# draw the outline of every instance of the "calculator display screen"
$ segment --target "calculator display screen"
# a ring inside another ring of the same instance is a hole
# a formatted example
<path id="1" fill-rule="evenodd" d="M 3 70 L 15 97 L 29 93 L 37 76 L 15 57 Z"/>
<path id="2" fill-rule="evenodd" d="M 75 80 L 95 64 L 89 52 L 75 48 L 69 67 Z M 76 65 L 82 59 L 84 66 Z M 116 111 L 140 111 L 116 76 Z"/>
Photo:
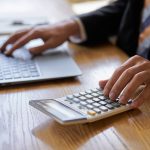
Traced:
<path id="1" fill-rule="evenodd" d="M 65 105 L 54 100 L 46 100 L 44 101 L 45 100 L 38 102 L 38 106 L 39 104 L 41 108 L 42 107 L 49 115 L 54 117 L 64 122 L 71 121 L 81 120 L 86 119 L 86 116 L 83 115 L 78 112 L 77 112 Z"/>

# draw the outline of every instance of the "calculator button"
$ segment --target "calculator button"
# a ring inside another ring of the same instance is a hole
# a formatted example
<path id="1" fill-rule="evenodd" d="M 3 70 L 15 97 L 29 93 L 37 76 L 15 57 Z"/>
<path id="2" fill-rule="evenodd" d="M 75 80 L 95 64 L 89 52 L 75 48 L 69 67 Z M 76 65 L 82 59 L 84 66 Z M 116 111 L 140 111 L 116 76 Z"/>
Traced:
<path id="1" fill-rule="evenodd" d="M 89 104 L 87 106 L 88 109 L 93 109 L 93 106 Z"/>
<path id="2" fill-rule="evenodd" d="M 89 99 L 94 98 L 90 95 L 86 95 L 87 98 Z"/>
<path id="3" fill-rule="evenodd" d="M 77 103 L 81 102 L 80 101 L 78 98 L 74 98 L 73 101 Z"/>
<path id="4" fill-rule="evenodd" d="M 69 104 L 73 104 L 73 102 L 71 101 L 69 101 Z"/>
<path id="5" fill-rule="evenodd" d="M 102 106 L 99 108 L 103 111 L 108 111 L 107 107 L 103 106 Z"/>
<path id="6" fill-rule="evenodd" d="M 96 103 L 93 103 L 94 108 L 95 107 L 99 107 L 100 105 L 101 104 L 94 102 Z"/>
<path id="7" fill-rule="evenodd" d="M 84 92 L 80 92 L 79 94 L 84 96 L 85 95 L 87 94 Z"/>
<path id="8" fill-rule="evenodd" d="M 81 100 L 86 100 L 86 97 L 82 96 L 78 98 Z"/>
<path id="9" fill-rule="evenodd" d="M 84 91 L 88 94 L 91 94 L 93 92 L 90 90 Z"/>
<path id="10" fill-rule="evenodd" d="M 92 110 L 88 110 L 87 112 L 88 114 L 93 116 L 96 115 L 96 112 Z"/>
<path id="11" fill-rule="evenodd" d="M 108 99 L 106 99 L 105 102 L 107 102 L 109 104 L 113 103 L 113 101 Z"/>
<path id="12" fill-rule="evenodd" d="M 86 102 L 90 104 L 94 102 L 93 100 L 86 100 Z"/>
<path id="13" fill-rule="evenodd" d="M 82 106 L 78 106 L 79 109 L 84 109 L 84 107 Z"/>
<path id="14" fill-rule="evenodd" d="M 98 108 L 94 108 L 93 110 L 97 113 L 101 113 L 101 110 Z"/>
<path id="15" fill-rule="evenodd" d="M 98 97 L 100 95 L 96 93 L 92 93 L 91 95 L 95 97 Z"/>
<path id="16" fill-rule="evenodd" d="M 103 96 L 99 96 L 100 101 L 101 100 L 105 100 L 106 98 Z"/>
<path id="17" fill-rule="evenodd" d="M 80 94 L 77 93 L 72 95 L 74 95 L 74 97 L 80 97 Z"/>
<path id="18" fill-rule="evenodd" d="M 70 100 L 74 98 L 74 96 L 73 95 L 69 95 L 68 94 L 67 99 L 71 99 Z"/>
<path id="19" fill-rule="evenodd" d="M 98 102 L 102 105 L 106 105 L 107 103 L 104 101 L 103 101 Z"/>
<path id="20" fill-rule="evenodd" d="M 88 105 L 87 104 L 85 101 L 80 101 L 80 104 L 84 106 Z"/>
<path id="21" fill-rule="evenodd" d="M 96 89 L 91 89 L 92 92 L 98 92 L 100 90 Z"/>
<path id="22" fill-rule="evenodd" d="M 93 101 L 97 102 L 101 101 L 97 98 L 93 98 Z"/>
<path id="23" fill-rule="evenodd" d="M 106 107 L 109 109 L 114 109 L 114 108 L 111 104 L 107 104 Z"/>
<path id="24" fill-rule="evenodd" d="M 120 107 L 122 105 L 117 102 L 113 102 L 111 105 L 115 107 Z"/>
<path id="25" fill-rule="evenodd" d="M 70 99 L 65 99 L 63 100 L 68 102 L 69 100 Z"/>
<path id="26" fill-rule="evenodd" d="M 101 91 L 96 92 L 100 95 L 103 95 L 103 92 Z"/>

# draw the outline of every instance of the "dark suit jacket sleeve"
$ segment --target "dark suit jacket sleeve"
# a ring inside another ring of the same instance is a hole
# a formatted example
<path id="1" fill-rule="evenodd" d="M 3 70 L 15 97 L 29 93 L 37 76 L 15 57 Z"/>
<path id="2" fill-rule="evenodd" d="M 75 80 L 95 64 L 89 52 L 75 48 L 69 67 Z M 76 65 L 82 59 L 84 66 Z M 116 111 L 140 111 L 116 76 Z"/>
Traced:
<path id="1" fill-rule="evenodd" d="M 81 15 L 79 17 L 84 25 L 87 36 L 87 41 L 81 44 L 94 44 L 103 42 L 107 40 L 109 36 L 115 35 L 118 32 L 121 20 L 122 17 L 127 4 L 127 1 L 129 0 L 118 0 L 110 4 L 109 5 L 99 9 L 93 12 L 87 14 Z"/>

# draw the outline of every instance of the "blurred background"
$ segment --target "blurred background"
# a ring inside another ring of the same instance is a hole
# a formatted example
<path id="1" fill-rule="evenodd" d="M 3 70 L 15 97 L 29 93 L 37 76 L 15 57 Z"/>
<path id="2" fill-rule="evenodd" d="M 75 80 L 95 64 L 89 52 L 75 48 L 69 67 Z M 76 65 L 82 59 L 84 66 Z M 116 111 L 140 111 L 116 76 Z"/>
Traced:
<path id="1" fill-rule="evenodd" d="M 66 19 L 76 14 L 80 14 L 89 12 L 96 9 L 106 5 L 112 1 L 113 0 L 0 0 L 0 34 L 7 34 L 12 33 L 23 28 L 26 28 L 32 26 L 33 24 L 55 22 L 60 21 L 61 17 L 61 20 Z M 14 23 L 22 21 L 25 25 L 24 26 L 14 25 Z M 55 12 L 55 15 L 51 14 L 51 12 Z M 28 25 L 26 27 L 26 24 L 30 24 Z M 62 7 L 63 5 L 63 9 L 62 11 Z M 70 12 L 69 14 L 67 13 Z"/>
<path id="2" fill-rule="evenodd" d="M 67 0 L 71 5 L 74 12 L 77 14 L 87 13 L 88 12 L 94 10 L 98 8 L 106 5 L 110 2 L 114 0 Z"/>

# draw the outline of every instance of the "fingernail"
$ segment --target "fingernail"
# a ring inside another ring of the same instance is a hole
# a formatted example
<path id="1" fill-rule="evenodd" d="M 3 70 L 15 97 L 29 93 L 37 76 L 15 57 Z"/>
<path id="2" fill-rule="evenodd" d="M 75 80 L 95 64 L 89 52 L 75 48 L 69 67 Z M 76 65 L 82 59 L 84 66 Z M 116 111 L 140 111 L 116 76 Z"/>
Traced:
<path id="1" fill-rule="evenodd" d="M 114 92 L 112 92 L 109 94 L 109 98 L 112 100 L 114 100 L 116 96 Z"/>

